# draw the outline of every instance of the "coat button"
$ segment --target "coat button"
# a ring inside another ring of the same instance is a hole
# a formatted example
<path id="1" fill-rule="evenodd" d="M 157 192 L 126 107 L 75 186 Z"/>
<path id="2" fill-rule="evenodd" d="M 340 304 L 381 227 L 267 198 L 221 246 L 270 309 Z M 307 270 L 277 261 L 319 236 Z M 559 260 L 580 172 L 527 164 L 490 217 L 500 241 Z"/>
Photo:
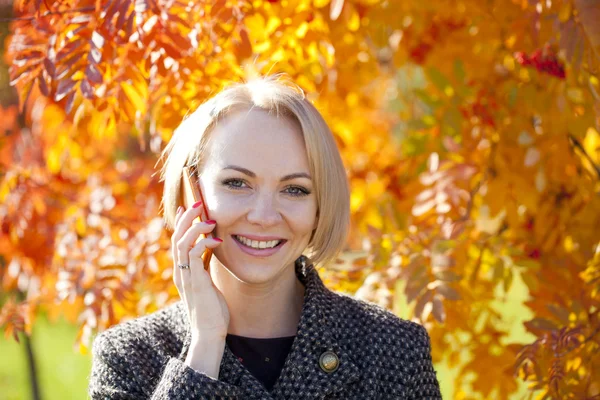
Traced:
<path id="1" fill-rule="evenodd" d="M 339 366 L 339 358 L 334 352 L 330 351 L 325 351 L 320 357 L 319 363 L 322 370 L 327 373 L 331 373 L 337 370 Z"/>

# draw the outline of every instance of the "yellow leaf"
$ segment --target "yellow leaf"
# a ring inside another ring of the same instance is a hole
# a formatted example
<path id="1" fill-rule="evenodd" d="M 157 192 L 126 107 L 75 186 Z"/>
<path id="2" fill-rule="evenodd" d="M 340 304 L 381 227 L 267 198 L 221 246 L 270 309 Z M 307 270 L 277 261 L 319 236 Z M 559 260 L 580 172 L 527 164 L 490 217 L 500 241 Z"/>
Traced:
<path id="1" fill-rule="evenodd" d="M 361 208 L 364 202 L 365 198 L 365 187 L 363 182 L 360 186 L 358 181 L 353 187 L 351 195 L 350 204 L 351 211 L 354 212 Z"/>
<path id="2" fill-rule="evenodd" d="M 146 101 L 138 91 L 130 84 L 125 82 L 120 85 L 128 98 L 133 104 L 137 111 L 144 113 L 146 109 Z M 133 117 L 135 116 L 130 116 Z"/>
<path id="3" fill-rule="evenodd" d="M 86 223 L 84 218 L 82 217 L 84 216 L 79 216 L 76 220 L 75 228 L 78 234 L 82 236 L 84 236 L 86 232 Z"/>
<path id="4" fill-rule="evenodd" d="M 278 18 L 274 16 L 271 16 L 268 21 L 265 28 L 264 27 L 265 33 L 266 35 L 270 35 L 275 32 L 275 31 L 281 24 L 281 19 Z M 264 24 L 264 19 L 263 22 Z"/>
<path id="5" fill-rule="evenodd" d="M 303 22 L 298 28 L 295 33 L 298 38 L 304 38 L 308 30 L 309 25 L 308 24 L 307 22 Z"/>
<path id="6" fill-rule="evenodd" d="M 253 47 L 254 51 L 257 53 L 263 53 L 270 49 L 271 45 L 271 41 L 263 41 L 265 42 L 255 44 Z"/>
<path id="7" fill-rule="evenodd" d="M 600 136 L 598 132 L 594 127 L 589 127 L 587 130 L 584 141 L 583 142 L 583 146 L 586 152 L 595 163 L 598 163 L 600 160 Z"/>
<path id="8" fill-rule="evenodd" d="M 278 62 L 282 61 L 286 59 L 286 54 L 284 49 L 283 48 L 279 48 L 278 50 L 274 52 L 271 56 L 271 60 L 274 62 Z"/>
<path id="9" fill-rule="evenodd" d="M 48 169 L 51 173 L 55 174 L 59 172 L 61 168 L 61 157 L 62 151 L 56 146 L 52 146 L 49 150 L 47 155 L 46 162 Z"/>
<path id="10" fill-rule="evenodd" d="M 211 76 L 216 74 L 221 68 L 221 67 L 220 63 L 216 62 L 208 62 L 206 66 L 204 70 L 204 71 L 207 76 Z"/>
<path id="11" fill-rule="evenodd" d="M 358 30 L 360 27 L 360 17 L 358 13 L 355 8 L 352 8 L 351 14 L 350 17 L 347 22 L 347 27 L 350 31 L 354 32 Z"/>
<path id="12" fill-rule="evenodd" d="M 249 35 L 252 43 L 265 40 L 268 37 L 266 33 L 265 22 L 265 18 L 260 14 L 255 14 L 245 18 L 244 21 Z"/>
<path id="13" fill-rule="evenodd" d="M 365 219 L 366 223 L 380 230 L 383 226 L 382 214 L 372 207 L 370 208 L 369 208 L 366 214 Z"/>

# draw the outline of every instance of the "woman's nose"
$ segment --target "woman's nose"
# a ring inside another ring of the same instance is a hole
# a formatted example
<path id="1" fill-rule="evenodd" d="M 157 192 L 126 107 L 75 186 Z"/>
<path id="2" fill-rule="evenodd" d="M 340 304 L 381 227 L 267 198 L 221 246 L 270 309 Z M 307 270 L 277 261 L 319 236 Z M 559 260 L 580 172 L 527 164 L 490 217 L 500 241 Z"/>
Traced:
<path id="1" fill-rule="evenodd" d="M 276 224 L 282 220 L 282 218 L 277 206 L 276 200 L 272 194 L 263 194 L 255 196 L 255 200 L 251 206 L 247 215 L 248 222 L 263 226 L 268 226 Z"/>

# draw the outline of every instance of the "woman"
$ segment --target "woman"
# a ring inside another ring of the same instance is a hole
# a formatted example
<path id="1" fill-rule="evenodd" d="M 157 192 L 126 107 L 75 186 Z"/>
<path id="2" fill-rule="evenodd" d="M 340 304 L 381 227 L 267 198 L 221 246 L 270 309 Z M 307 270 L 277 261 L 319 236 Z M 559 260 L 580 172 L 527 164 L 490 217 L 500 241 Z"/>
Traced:
<path id="1" fill-rule="evenodd" d="M 332 260 L 344 245 L 349 219 L 349 193 L 345 171 L 333 137 L 320 114 L 295 86 L 270 78 L 226 88 L 183 121 L 165 150 L 166 160 L 163 168 L 165 220 L 173 232 L 174 280 L 182 300 L 153 314 L 119 324 L 98 335 L 93 343 L 93 364 L 89 390 L 92 399 L 216 399 L 410 399 L 441 398 L 435 372 L 432 366 L 428 333 L 420 325 L 401 319 L 376 306 L 332 292 L 324 286 L 314 266 Z M 183 167 L 192 166 L 198 170 L 197 184 L 202 191 L 211 220 L 194 223 L 204 205 L 199 202 L 184 210 L 181 195 Z M 214 251 L 208 272 L 204 270 L 202 256 L 208 248 Z"/>

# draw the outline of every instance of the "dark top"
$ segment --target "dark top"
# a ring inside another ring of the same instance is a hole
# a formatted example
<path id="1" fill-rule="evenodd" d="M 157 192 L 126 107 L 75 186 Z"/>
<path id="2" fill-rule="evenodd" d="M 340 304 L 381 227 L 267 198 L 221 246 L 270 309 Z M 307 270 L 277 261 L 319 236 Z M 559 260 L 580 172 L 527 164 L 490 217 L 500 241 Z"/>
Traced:
<path id="1" fill-rule="evenodd" d="M 274 338 L 252 338 L 228 334 L 226 338 L 226 342 L 232 352 L 238 359 L 269 391 L 272 389 L 280 374 L 288 354 L 292 346 L 295 336 Z"/>

